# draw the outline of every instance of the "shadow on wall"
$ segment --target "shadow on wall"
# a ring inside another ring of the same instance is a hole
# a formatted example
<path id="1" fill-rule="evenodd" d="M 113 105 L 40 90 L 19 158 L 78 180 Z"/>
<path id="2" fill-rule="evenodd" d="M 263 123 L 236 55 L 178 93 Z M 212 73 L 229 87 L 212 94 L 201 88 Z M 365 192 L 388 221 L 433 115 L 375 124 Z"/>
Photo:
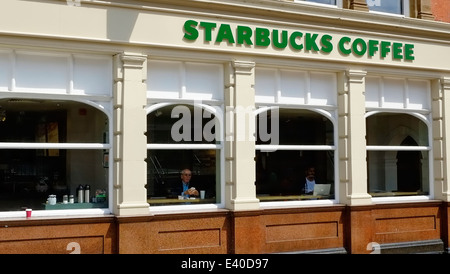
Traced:
<path id="1" fill-rule="evenodd" d="M 108 8 L 107 13 L 107 36 L 109 40 L 114 41 L 118 41 L 129 42 L 130 40 L 131 34 L 134 28 L 139 14 L 137 11 L 121 9 L 117 8 Z"/>

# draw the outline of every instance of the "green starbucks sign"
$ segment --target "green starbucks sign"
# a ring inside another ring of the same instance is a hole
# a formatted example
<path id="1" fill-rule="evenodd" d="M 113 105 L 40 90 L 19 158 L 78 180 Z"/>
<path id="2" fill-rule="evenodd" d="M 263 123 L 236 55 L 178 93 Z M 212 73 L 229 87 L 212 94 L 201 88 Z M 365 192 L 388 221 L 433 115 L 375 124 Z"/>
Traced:
<path id="1" fill-rule="evenodd" d="M 414 54 L 414 45 L 388 41 L 357 38 L 352 38 L 345 36 L 335 40 L 332 35 L 305 32 L 263 28 L 258 27 L 254 28 L 240 25 L 233 29 L 229 24 L 219 24 L 212 22 L 200 22 L 193 20 L 187 20 L 184 24 L 184 39 L 194 41 L 200 38 L 205 42 L 224 43 L 228 43 L 228 45 L 238 45 L 256 47 L 262 48 L 271 46 L 277 49 L 282 50 L 288 48 L 294 51 L 315 52 L 327 54 L 337 50 L 342 56 L 346 56 L 353 55 L 359 57 L 365 56 L 371 58 L 378 58 L 382 59 L 391 58 L 395 60 L 413 61 L 415 59 Z"/>

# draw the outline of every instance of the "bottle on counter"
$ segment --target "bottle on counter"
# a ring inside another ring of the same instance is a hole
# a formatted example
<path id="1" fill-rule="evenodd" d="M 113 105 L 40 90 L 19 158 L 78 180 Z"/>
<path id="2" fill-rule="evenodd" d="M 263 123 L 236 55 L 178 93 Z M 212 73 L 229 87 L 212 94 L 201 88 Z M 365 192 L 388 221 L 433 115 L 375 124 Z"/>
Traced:
<path id="1" fill-rule="evenodd" d="M 77 195 L 78 203 L 83 203 L 84 201 L 84 189 L 82 185 L 80 184 L 77 189 Z"/>
<path id="2" fill-rule="evenodd" d="M 89 203 L 90 201 L 90 187 L 89 185 L 85 185 L 84 192 L 84 201 L 85 203 Z"/>

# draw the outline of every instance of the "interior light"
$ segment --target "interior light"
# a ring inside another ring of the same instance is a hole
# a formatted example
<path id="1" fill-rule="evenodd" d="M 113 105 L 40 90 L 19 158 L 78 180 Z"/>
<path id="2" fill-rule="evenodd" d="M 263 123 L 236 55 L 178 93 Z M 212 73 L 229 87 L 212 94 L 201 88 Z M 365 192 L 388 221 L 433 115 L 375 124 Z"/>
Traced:
<path id="1" fill-rule="evenodd" d="M 6 110 L 5 110 L 1 108 L 0 109 L 0 122 L 4 122 L 6 119 Z"/>

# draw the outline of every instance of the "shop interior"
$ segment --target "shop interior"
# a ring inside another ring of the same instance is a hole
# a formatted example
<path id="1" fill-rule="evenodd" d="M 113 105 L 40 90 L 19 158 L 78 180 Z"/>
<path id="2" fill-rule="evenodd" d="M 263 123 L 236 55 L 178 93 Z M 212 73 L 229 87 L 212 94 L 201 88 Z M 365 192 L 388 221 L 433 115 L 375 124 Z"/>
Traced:
<path id="1" fill-rule="evenodd" d="M 194 187 L 199 191 L 204 191 L 205 195 L 203 199 L 199 197 L 191 197 L 189 203 L 220 203 L 220 150 L 216 149 L 202 148 L 202 145 L 216 144 L 216 138 L 208 138 L 215 135 L 215 116 L 200 107 L 182 104 L 163 107 L 147 115 L 147 144 L 155 144 L 174 145 L 173 148 L 165 149 L 149 149 L 147 155 L 147 185 L 146 185 L 148 201 L 152 206 L 186 203 L 180 199 L 181 178 L 180 174 L 183 169 L 189 169 L 192 175 L 189 187 Z M 198 150 L 189 145 L 199 145 Z"/>
<path id="2" fill-rule="evenodd" d="M 378 113 L 367 118 L 367 144 L 371 146 L 392 147 L 390 150 L 383 149 L 368 151 L 367 157 L 368 165 L 368 186 L 369 192 L 373 197 L 382 196 L 392 196 L 427 195 L 429 192 L 429 154 L 427 149 L 418 150 L 419 147 L 428 147 L 429 142 L 427 125 L 420 119 L 410 114 L 388 113 Z"/>
<path id="3" fill-rule="evenodd" d="M 48 195 L 56 195 L 58 204 L 62 203 L 63 195 L 74 195 L 74 203 L 77 203 L 77 189 L 81 184 L 84 188 L 89 184 L 90 192 L 89 202 L 82 205 L 73 205 L 66 208 L 86 208 L 90 203 L 92 207 L 106 207 L 106 199 L 108 176 L 107 166 L 104 160 L 108 152 L 102 149 L 70 148 L 39 148 L 40 145 L 51 144 L 73 144 L 102 143 L 106 142 L 107 126 L 107 116 L 98 109 L 82 103 L 67 101 L 24 99 L 1 99 L 0 104 L 0 142 L 3 146 L 0 150 L 0 211 L 10 211 L 23 210 L 27 208 L 38 209 L 54 209 L 48 206 Z M 97 203 L 96 196 L 102 197 L 101 203 Z"/>
<path id="4" fill-rule="evenodd" d="M 306 199 L 334 199 L 334 150 L 318 150 L 314 147 L 324 145 L 331 146 L 334 144 L 333 133 L 333 126 L 330 120 L 324 116 L 314 111 L 298 109 L 278 109 L 277 119 L 273 119 L 273 113 L 263 114 L 268 116 L 269 123 L 278 122 L 279 140 L 279 145 L 268 150 L 261 149 L 256 151 L 256 186 L 257 196 L 261 199 L 271 201 L 282 200 L 280 201 Z M 330 184 L 330 194 L 319 197 L 305 197 L 301 194 L 301 190 L 305 183 L 305 169 L 312 166 L 316 169 L 315 178 L 316 184 Z M 264 141 L 260 139 L 261 133 L 258 129 L 258 138 L 256 144 L 261 145 L 270 144 L 270 141 Z M 268 128 L 277 129 L 271 123 Z M 295 146 L 302 146 L 300 149 Z M 263 120 L 257 119 L 258 122 Z"/>

